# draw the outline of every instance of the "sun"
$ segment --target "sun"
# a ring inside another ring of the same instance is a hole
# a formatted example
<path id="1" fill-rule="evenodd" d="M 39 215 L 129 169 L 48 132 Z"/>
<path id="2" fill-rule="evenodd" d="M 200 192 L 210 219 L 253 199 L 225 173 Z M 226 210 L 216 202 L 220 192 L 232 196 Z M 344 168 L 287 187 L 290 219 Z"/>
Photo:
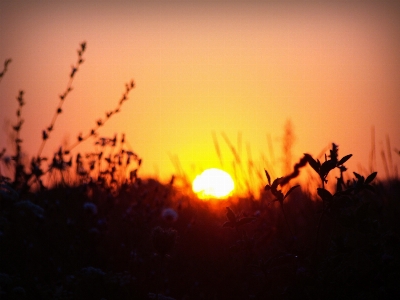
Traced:
<path id="1" fill-rule="evenodd" d="M 192 189 L 197 195 L 201 199 L 207 199 L 211 198 L 222 199 L 226 198 L 231 195 L 231 194 L 234 189 L 234 183 L 230 175 L 226 172 L 222 170 L 215 168 L 211 168 L 206 170 L 195 178 L 192 185 Z"/>

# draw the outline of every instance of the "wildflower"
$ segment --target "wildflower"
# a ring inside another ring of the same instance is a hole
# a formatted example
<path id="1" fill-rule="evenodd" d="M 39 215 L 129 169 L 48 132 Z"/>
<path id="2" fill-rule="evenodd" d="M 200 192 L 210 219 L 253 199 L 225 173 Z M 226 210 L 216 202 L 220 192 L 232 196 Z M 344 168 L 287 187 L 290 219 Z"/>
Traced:
<path id="1" fill-rule="evenodd" d="M 171 222 L 171 223 L 176 221 L 178 218 L 178 214 L 174 209 L 170 208 L 167 208 L 162 211 L 161 216 L 164 221 Z"/>
<path id="2" fill-rule="evenodd" d="M 95 204 L 91 202 L 85 202 L 83 206 L 84 210 L 88 213 L 93 214 L 91 215 L 96 215 L 97 213 L 97 208 L 96 204 Z"/>

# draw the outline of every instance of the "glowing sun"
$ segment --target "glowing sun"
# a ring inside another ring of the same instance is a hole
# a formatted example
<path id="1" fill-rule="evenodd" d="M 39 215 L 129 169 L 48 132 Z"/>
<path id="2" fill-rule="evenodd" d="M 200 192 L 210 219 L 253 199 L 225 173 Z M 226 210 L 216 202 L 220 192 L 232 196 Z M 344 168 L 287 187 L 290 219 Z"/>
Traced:
<path id="1" fill-rule="evenodd" d="M 206 170 L 195 178 L 193 182 L 192 189 L 198 196 L 201 199 L 215 198 L 220 199 L 226 198 L 230 195 L 234 188 L 234 183 L 230 175 L 224 171 L 216 168 L 212 168 Z"/>

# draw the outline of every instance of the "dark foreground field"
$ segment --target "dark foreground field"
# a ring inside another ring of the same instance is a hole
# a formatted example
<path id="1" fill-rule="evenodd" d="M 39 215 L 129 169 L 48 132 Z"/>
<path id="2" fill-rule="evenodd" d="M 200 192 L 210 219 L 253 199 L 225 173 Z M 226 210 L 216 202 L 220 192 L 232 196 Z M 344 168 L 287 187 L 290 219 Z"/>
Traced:
<path id="1" fill-rule="evenodd" d="M 400 199 L 400 182 L 396 181 L 374 184 L 375 193 L 367 189 L 343 196 L 337 195 L 331 200 L 337 204 L 324 207 L 318 195 L 314 201 L 299 189 L 294 190 L 281 207 L 279 201 L 271 202 L 274 198 L 270 191 L 264 191 L 261 200 L 245 199 L 234 199 L 218 202 L 203 202 L 190 195 L 181 193 L 170 185 L 162 185 L 155 180 L 139 181 L 111 190 L 98 183 L 88 183 L 71 186 L 61 186 L 35 193 L 17 194 L 5 179 L 1 186 L 0 211 L 0 299 L 346 299 L 400 299 L 400 239 L 399 235 Z M 228 206 L 235 216 L 227 215 Z"/>

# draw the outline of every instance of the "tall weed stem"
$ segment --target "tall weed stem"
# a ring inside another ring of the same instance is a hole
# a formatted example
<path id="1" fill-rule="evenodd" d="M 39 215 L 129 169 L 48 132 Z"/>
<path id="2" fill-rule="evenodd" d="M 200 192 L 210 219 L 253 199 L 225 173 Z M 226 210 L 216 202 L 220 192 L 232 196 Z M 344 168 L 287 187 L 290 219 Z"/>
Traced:
<path id="1" fill-rule="evenodd" d="M 77 50 L 78 54 L 77 62 L 73 65 L 65 91 L 59 96 L 60 100 L 56 110 L 48 127 L 42 131 L 42 142 L 40 146 L 37 154 L 37 158 L 39 159 L 46 143 L 49 137 L 51 131 L 53 131 L 55 123 L 58 117 L 58 115 L 62 113 L 62 106 L 67 96 L 72 90 L 72 84 L 76 74 L 79 69 L 80 65 L 84 62 L 83 58 L 83 54 L 86 49 L 86 42 L 82 42 L 80 45 L 80 49 Z"/>

